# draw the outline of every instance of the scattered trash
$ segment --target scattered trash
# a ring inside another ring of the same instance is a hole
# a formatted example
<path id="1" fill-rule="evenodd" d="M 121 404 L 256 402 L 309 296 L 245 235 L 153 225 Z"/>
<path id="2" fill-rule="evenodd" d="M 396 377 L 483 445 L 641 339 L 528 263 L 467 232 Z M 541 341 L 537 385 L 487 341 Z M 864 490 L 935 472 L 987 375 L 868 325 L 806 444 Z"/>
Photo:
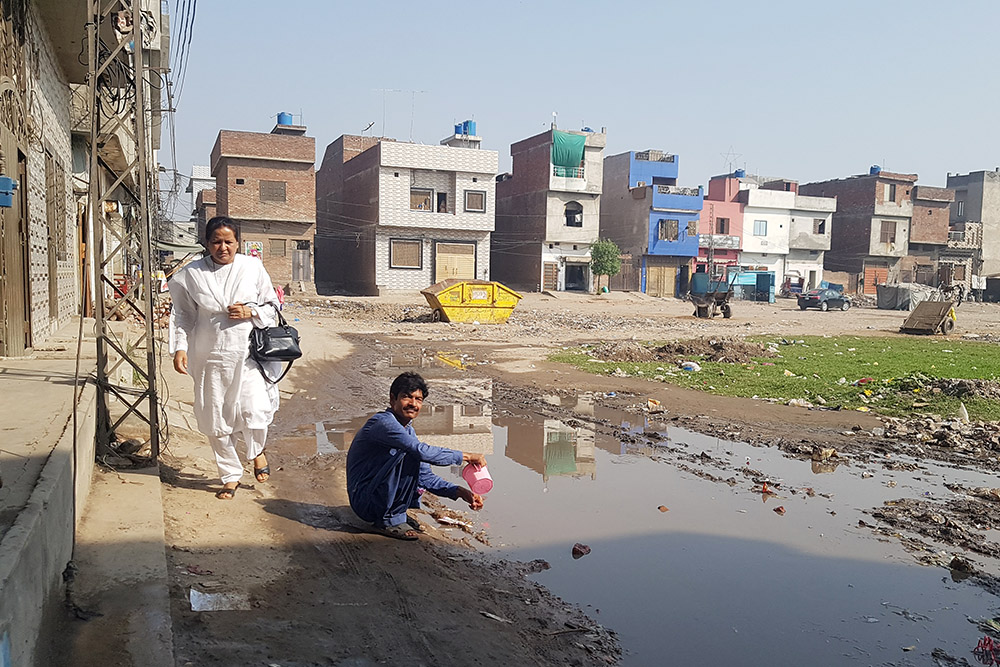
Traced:
<path id="1" fill-rule="evenodd" d="M 964 402 L 962 402 L 958 411 L 958 415 L 960 420 L 963 424 L 968 424 L 970 420 L 968 412 Z"/>
<path id="2" fill-rule="evenodd" d="M 784 372 L 784 376 L 789 377 L 796 377 L 795 373 L 785 368 Z"/>
<path id="3" fill-rule="evenodd" d="M 249 611 L 251 607 L 247 594 L 234 592 L 226 593 L 205 593 L 191 587 L 189 597 L 192 611 L 200 612 L 211 611 L 227 611 L 234 610 Z"/>
<path id="4" fill-rule="evenodd" d="M 914 645 L 910 645 L 912 646 L 901 647 L 901 651 L 907 652 L 915 650 L 916 646 Z"/>
<path id="5" fill-rule="evenodd" d="M 196 565 L 190 565 L 186 567 L 186 571 L 191 574 L 199 576 L 212 575 L 213 571 L 209 570 L 205 570 Z"/>
<path id="6" fill-rule="evenodd" d="M 790 399 L 787 403 L 788 406 L 796 407 L 811 408 L 815 406 L 812 403 L 804 399 L 793 398 L 795 399 Z"/>
<path id="7" fill-rule="evenodd" d="M 575 543 L 572 549 L 572 555 L 574 559 L 578 559 L 584 556 L 589 554 L 591 552 L 591 548 L 589 546 L 579 543 Z"/>
<path id="8" fill-rule="evenodd" d="M 670 509 L 663 505 L 659 505 L 657 509 L 662 513 L 668 512 L 669 510 Z"/>
<path id="9" fill-rule="evenodd" d="M 880 622 L 880 619 L 879 619 L 875 617 L 865 617 L 864 620 L 867 623 L 871 624 Z"/>
<path id="10" fill-rule="evenodd" d="M 468 522 L 461 521 L 444 515 L 435 515 L 434 517 L 439 523 L 447 525 L 453 525 L 468 529 L 472 529 L 472 524 Z"/>
<path id="11" fill-rule="evenodd" d="M 681 363 L 681 368 L 686 371 L 693 372 L 697 372 L 701 371 L 701 366 L 697 362 L 691 361 L 686 361 Z"/>
<path id="12" fill-rule="evenodd" d="M 859 386 L 874 382 L 874 379 L 870 377 L 864 377 L 858 379 L 851 383 L 852 386 Z"/>
<path id="13" fill-rule="evenodd" d="M 775 507 L 773 511 L 778 514 L 780 515 L 784 515 L 786 511 L 784 507 L 782 506 L 777 506 L 779 507 Z"/>
<path id="14" fill-rule="evenodd" d="M 984 636 L 979 642 L 973 652 L 979 662 L 985 665 L 995 665 L 1000 664 L 1000 643 L 994 641 L 994 639 L 988 636 Z"/>
<path id="15" fill-rule="evenodd" d="M 509 624 L 514 622 L 486 611 L 481 610 L 480 613 L 482 615 L 493 620 L 504 623 L 508 623 Z"/>
<path id="16" fill-rule="evenodd" d="M 767 483 L 768 482 L 764 482 L 761 489 L 761 493 L 765 495 L 776 495 L 776 492 L 770 489 Z"/>
<path id="17" fill-rule="evenodd" d="M 664 408 L 659 400 L 651 398 L 647 400 L 647 408 L 650 413 L 657 413 L 664 412 Z"/>

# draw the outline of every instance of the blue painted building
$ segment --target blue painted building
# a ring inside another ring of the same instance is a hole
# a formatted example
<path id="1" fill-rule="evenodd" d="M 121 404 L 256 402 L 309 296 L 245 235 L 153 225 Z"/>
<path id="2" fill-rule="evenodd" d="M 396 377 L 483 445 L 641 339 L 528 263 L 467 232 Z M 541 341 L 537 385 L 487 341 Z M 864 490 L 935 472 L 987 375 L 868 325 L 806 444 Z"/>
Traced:
<path id="1" fill-rule="evenodd" d="M 622 273 L 611 282 L 612 289 L 638 290 L 654 296 L 683 296 L 687 293 L 690 275 L 699 252 L 698 223 L 703 205 L 703 191 L 701 187 L 681 187 L 677 185 L 678 171 L 678 156 L 655 150 L 633 151 L 605 158 L 604 164 L 604 182 L 601 200 L 600 237 L 616 241 L 623 254 Z"/>

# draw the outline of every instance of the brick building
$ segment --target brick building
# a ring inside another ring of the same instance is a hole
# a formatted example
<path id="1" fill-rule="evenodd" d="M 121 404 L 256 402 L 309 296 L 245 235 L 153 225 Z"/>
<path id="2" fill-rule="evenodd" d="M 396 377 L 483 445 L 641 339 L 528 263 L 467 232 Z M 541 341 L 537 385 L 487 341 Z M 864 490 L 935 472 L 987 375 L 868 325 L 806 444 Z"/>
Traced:
<path id="1" fill-rule="evenodd" d="M 554 128 L 511 145 L 512 173 L 499 176 L 497 184 L 497 221 L 491 249 L 495 257 L 493 278 L 520 290 L 564 290 L 593 291 L 593 281 L 590 270 L 590 247 L 598 238 L 600 223 L 600 201 L 603 184 L 603 152 L 606 142 L 605 132 L 563 131 Z"/>
<path id="2" fill-rule="evenodd" d="M 955 199 L 951 207 L 950 218 L 952 242 L 965 248 L 978 238 L 980 242 L 981 266 L 976 265 L 974 271 L 983 282 L 989 277 L 989 286 L 980 281 L 977 290 L 988 286 L 991 300 L 1000 300 L 1000 245 L 997 241 L 1000 237 L 1000 168 L 989 171 L 978 171 L 965 174 L 947 174 L 947 188 L 955 190 Z"/>
<path id="3" fill-rule="evenodd" d="M 313 280 L 313 247 L 316 229 L 315 170 L 315 139 L 305 135 L 305 126 L 277 124 L 270 133 L 221 130 L 211 154 L 211 174 L 215 179 L 216 214 L 231 217 L 240 223 L 243 253 L 261 257 L 275 285 L 289 286 L 293 291 L 315 292 Z M 208 214 L 205 189 L 201 194 L 206 220 L 210 218 Z"/>
<path id="4" fill-rule="evenodd" d="M 473 133 L 449 136 L 436 146 L 398 142 L 385 138 L 344 135 L 327 146 L 316 180 L 317 236 L 317 286 L 322 290 L 334 290 L 357 294 L 378 294 L 386 290 L 421 289 L 447 278 L 489 279 L 490 273 L 490 240 L 495 218 L 495 181 L 499 154 L 479 148 L 481 139 Z"/>
<path id="5" fill-rule="evenodd" d="M 846 272 L 856 278 L 859 291 L 874 295 L 878 284 L 916 282 L 935 286 L 951 284 L 956 281 L 952 264 L 966 263 L 957 256 L 949 256 L 949 212 L 955 193 L 949 189 L 915 185 L 918 175 L 888 172 L 874 165 L 868 174 L 800 186 L 800 192 L 837 197 L 838 203 L 833 222 L 831 245 L 825 265 L 828 270 Z"/>

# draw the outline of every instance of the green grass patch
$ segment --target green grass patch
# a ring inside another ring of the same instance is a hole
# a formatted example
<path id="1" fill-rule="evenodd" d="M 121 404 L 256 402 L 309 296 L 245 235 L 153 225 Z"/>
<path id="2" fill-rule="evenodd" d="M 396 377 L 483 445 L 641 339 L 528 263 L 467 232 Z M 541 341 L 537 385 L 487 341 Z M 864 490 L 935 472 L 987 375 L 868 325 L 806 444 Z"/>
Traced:
<path id="1" fill-rule="evenodd" d="M 972 419 L 1000 420 L 1000 401 L 968 396 L 961 399 L 931 391 L 927 379 L 950 378 L 996 380 L 1000 374 L 1000 348 L 996 344 L 919 337 L 895 338 L 841 336 L 833 337 L 811 336 L 794 339 L 758 338 L 752 340 L 777 348 L 778 357 L 758 357 L 745 364 L 714 362 L 693 358 L 703 369 L 698 372 L 684 372 L 669 360 L 636 363 L 611 361 L 596 364 L 587 352 L 589 346 L 556 353 L 548 358 L 600 375 L 614 375 L 618 369 L 629 376 L 671 383 L 719 395 L 781 400 L 804 399 L 818 405 L 823 400 L 827 406 L 840 406 L 845 409 L 867 408 L 873 412 L 891 416 L 939 415 L 945 417 L 955 417 L 963 401 Z M 871 378 L 870 382 L 854 385 L 864 378 Z"/>

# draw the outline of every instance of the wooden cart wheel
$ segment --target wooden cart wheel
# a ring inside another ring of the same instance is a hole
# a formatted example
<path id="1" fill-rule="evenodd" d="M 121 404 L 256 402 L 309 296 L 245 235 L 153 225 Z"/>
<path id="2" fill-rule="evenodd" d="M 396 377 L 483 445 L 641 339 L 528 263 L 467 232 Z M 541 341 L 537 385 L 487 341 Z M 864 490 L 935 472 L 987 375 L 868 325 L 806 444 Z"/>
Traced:
<path id="1" fill-rule="evenodd" d="M 955 321 L 950 318 L 951 317 L 947 317 L 942 323 L 940 328 L 942 333 L 946 335 L 952 332 L 955 326 Z"/>

